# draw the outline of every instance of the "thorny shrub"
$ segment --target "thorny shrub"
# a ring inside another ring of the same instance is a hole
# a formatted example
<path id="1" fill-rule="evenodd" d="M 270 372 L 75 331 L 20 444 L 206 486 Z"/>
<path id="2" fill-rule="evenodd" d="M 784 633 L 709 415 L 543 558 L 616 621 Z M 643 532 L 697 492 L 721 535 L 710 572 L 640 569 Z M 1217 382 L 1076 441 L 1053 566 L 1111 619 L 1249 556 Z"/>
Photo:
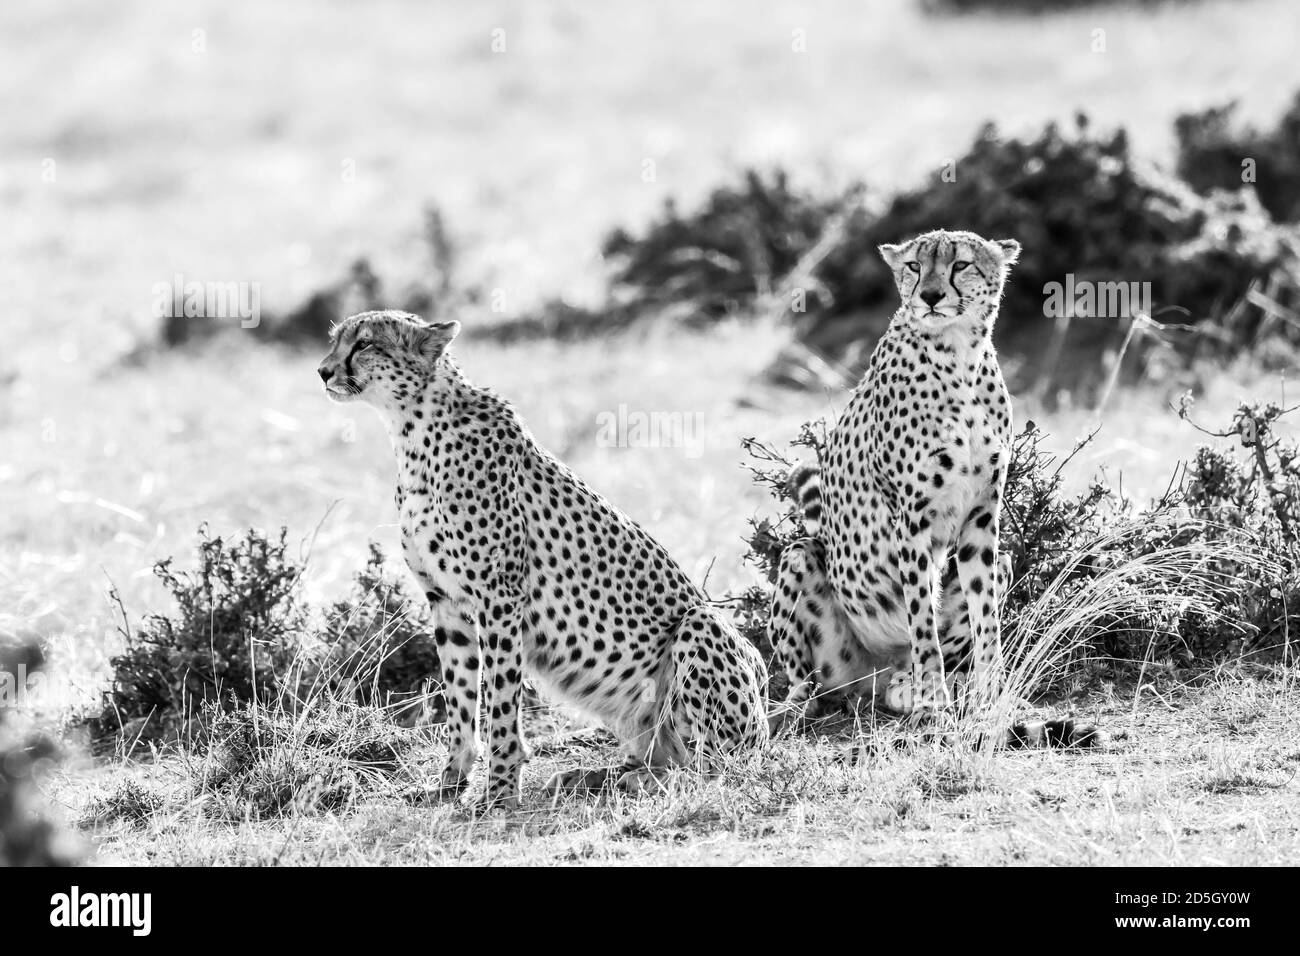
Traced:
<path id="1" fill-rule="evenodd" d="M 1043 433 L 1029 421 L 1015 438 L 1003 506 L 1001 544 L 1012 560 L 1012 584 L 1004 598 L 1004 631 L 1017 634 L 1017 619 L 1038 620 L 1053 610 L 1046 604 L 1067 602 L 1093 579 L 1108 572 L 1132 592 L 1125 601 L 1099 604 L 1096 618 L 1080 622 L 1080 649 L 1085 656 L 1117 662 L 1162 660 L 1195 666 L 1246 653 L 1293 658 L 1300 619 L 1300 458 L 1294 445 L 1277 437 L 1274 424 L 1291 410 L 1272 405 L 1241 405 L 1230 428 L 1212 435 L 1238 439 L 1238 449 L 1201 446 L 1191 461 L 1178 465 L 1161 497 L 1140 507 L 1098 477 L 1079 495 L 1062 490 L 1063 469 L 1092 436 L 1085 437 L 1060 461 L 1042 447 Z M 749 558 L 767 582 L 735 597 L 738 621 L 747 636 L 770 656 L 766 632 L 773 585 L 785 547 L 807 534 L 796 503 L 786 497 L 785 480 L 795 461 L 777 447 L 747 440 L 754 480 L 772 493 L 779 511 L 752 519 Z M 1182 602 L 1169 602 L 1169 567 L 1158 559 L 1163 555 L 1191 556 L 1202 570 L 1188 579 L 1206 583 L 1203 591 Z M 793 443 L 809 460 L 819 459 L 825 444 L 825 425 L 820 422 L 805 427 Z M 1244 553 L 1267 554 L 1270 559 L 1253 563 L 1234 557 Z M 1179 412 L 1188 418 L 1191 400 L 1185 398 Z M 1127 565 L 1130 574 L 1114 575 Z"/>
<path id="2" fill-rule="evenodd" d="M 438 660 L 422 602 L 411 599 L 400 582 L 386 576 L 382 552 L 373 544 L 368 562 L 357 576 L 352 595 L 328 608 L 322 627 L 303 600 L 298 586 L 304 565 L 287 554 L 285 529 L 273 538 L 255 529 L 232 541 L 211 534 L 205 526 L 199 529 L 196 567 L 177 571 L 172 557 L 156 563 L 155 572 L 177 605 L 173 614 L 150 614 L 134 628 L 118 601 L 125 650 L 111 659 L 113 679 L 101 712 L 89 725 L 95 740 L 127 744 L 174 739 L 183 730 L 203 731 L 202 714 L 253 704 L 293 709 L 326 691 L 353 697 L 358 703 L 399 707 L 408 717 L 426 699 L 425 684 L 439 676 Z"/>

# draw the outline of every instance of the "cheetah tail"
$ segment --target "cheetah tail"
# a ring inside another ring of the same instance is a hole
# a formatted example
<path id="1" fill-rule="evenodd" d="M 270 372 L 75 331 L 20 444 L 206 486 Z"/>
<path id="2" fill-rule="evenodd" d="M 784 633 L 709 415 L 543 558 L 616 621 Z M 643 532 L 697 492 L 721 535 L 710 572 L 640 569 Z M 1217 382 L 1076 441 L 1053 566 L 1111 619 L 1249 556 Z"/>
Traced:
<path id="1" fill-rule="evenodd" d="M 820 534 L 820 523 L 822 515 L 822 503 L 820 481 L 820 467 L 809 464 L 797 464 L 791 472 L 786 481 L 786 490 L 788 495 L 797 502 L 802 512 L 806 529 L 809 535 L 816 537 Z"/>
<path id="2" fill-rule="evenodd" d="M 1054 718 L 1048 720 L 1016 723 L 998 740 L 998 744 L 1009 749 L 1097 749 L 1105 747 L 1109 740 L 1097 726 L 1076 721 L 1072 718 Z M 857 763 L 880 754 L 882 745 L 876 740 L 859 739 L 850 746 L 842 749 L 835 759 L 839 762 Z M 915 736 L 900 735 L 882 746 L 901 751 L 919 739 Z M 921 740 L 938 741 L 951 746 L 959 742 L 957 734 L 940 732 L 935 736 L 921 735 Z"/>
<path id="3" fill-rule="evenodd" d="M 1007 731 L 1005 746 L 1010 749 L 1050 748 L 1055 749 L 1083 749 L 1098 748 L 1105 745 L 1105 736 L 1099 728 L 1067 717 L 1039 721 L 1017 722 Z"/>

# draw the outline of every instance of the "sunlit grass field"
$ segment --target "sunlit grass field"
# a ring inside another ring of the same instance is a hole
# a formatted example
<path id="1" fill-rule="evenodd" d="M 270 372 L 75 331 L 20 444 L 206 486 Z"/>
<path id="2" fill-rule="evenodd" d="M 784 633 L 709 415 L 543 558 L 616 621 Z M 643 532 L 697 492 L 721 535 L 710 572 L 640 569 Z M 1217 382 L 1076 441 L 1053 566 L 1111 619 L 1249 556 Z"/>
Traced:
<path id="1" fill-rule="evenodd" d="M 1246 118 L 1270 123 L 1300 83 L 1292 39 L 1300 33 L 1300 8 L 1287 0 L 1174 4 L 1142 13 L 1101 7 L 1044 18 L 924 18 L 910 2 L 798 4 L 422 4 L 385 1 L 367 6 L 295 3 L 239 10 L 217 2 L 9 5 L 0 11 L 0 217 L 0 284 L 6 347 L 0 355 L 0 629 L 47 638 L 53 648 L 63 712 L 96 702 L 118 634 L 107 588 L 117 586 L 129 615 L 168 610 L 149 569 L 162 556 L 188 560 L 200 522 L 220 533 L 287 526 L 291 540 L 313 541 L 305 587 L 321 603 L 343 590 L 373 537 L 397 556 L 391 454 L 378 420 L 363 408 L 331 406 L 320 392 L 314 352 L 255 346 L 236 333 L 206 350 L 123 359 L 152 335 L 151 288 L 174 277 L 260 282 L 264 309 L 286 310 L 366 253 L 383 275 L 408 276 L 421 266 L 420 208 L 431 201 L 446 212 L 465 286 L 506 289 L 518 309 L 549 293 L 584 299 L 600 286 L 603 230 L 645 220 L 667 196 L 688 204 L 744 164 L 783 163 L 812 185 L 861 177 L 879 189 L 914 183 L 963 149 L 986 118 L 1021 132 L 1085 108 L 1098 125 L 1125 124 L 1139 154 L 1168 162 L 1174 113 L 1243 97 Z M 219 827 L 185 815 L 104 835 L 103 859 L 133 862 L 454 862 L 668 861 L 1173 863 L 1282 862 L 1297 849 L 1295 686 L 1274 673 L 1228 673 L 1195 690 L 1162 673 L 1147 692 L 1088 699 L 1106 723 L 1132 732 L 1105 755 L 986 755 L 960 765 L 955 796 L 925 782 L 955 758 L 941 753 L 897 754 L 872 770 L 839 765 L 825 744 L 790 740 L 717 783 L 684 780 L 667 796 L 550 811 L 537 799 L 519 820 L 471 822 L 457 811 L 380 804 L 344 818 Z M 757 580 L 742 560 L 748 518 L 773 506 L 743 468 L 742 437 L 786 442 L 808 418 L 834 417 L 848 395 L 774 390 L 756 379 L 789 334 L 771 323 L 734 321 L 701 333 L 656 324 L 599 342 L 499 344 L 474 339 L 458 349 L 468 376 L 513 400 L 540 441 L 654 533 L 715 597 Z M 1066 476 L 1078 488 L 1103 468 L 1139 500 L 1157 493 L 1202 437 L 1169 410 L 1173 387 L 1153 382 L 1112 396 L 1105 409 L 1016 405 L 1064 450 L 1099 423 L 1102 430 Z M 596 419 L 617 409 L 702 415 L 707 441 L 698 457 L 681 448 L 601 447 Z M 1296 398 L 1296 388 L 1243 362 L 1205 379 L 1197 418 L 1221 427 L 1240 398 Z M 176 767 L 80 763 L 52 786 L 70 815 L 125 774 L 175 783 Z M 539 756 L 527 787 L 575 754 Z"/>

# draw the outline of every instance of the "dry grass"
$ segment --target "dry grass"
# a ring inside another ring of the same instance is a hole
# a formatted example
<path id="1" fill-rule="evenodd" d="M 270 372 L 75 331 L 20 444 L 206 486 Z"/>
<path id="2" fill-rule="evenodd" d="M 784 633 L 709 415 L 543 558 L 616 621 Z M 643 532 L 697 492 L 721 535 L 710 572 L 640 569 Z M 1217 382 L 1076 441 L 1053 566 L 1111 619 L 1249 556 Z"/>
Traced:
<path id="1" fill-rule="evenodd" d="M 1294 678 L 1286 673 L 1237 671 L 1191 687 L 1162 674 L 1140 693 L 1155 703 L 1134 709 L 1128 693 L 1099 694 L 1089 702 L 1103 722 L 1128 735 L 1103 752 L 1072 754 L 1033 752 L 989 754 L 940 746 L 884 751 L 861 765 L 842 760 L 843 744 L 816 737 L 780 738 L 767 753 L 733 760 L 718 781 L 678 774 L 659 795 L 547 803 L 539 789 L 550 773 L 599 756 L 599 748 L 583 745 L 547 747 L 527 766 L 524 810 L 476 819 L 460 806 L 412 804 L 402 789 L 379 789 L 344 813 L 293 813 L 267 821 L 218 819 L 187 797 L 189 777 L 173 762 L 107 769 L 98 778 L 72 777 L 55 789 L 74 808 L 95 794 L 143 780 L 171 803 L 145 820 L 120 819 L 95 829 L 99 861 L 128 864 L 290 864 L 823 863 L 1159 865 L 1289 864 L 1300 847 L 1296 773 L 1300 758 Z M 432 741 L 410 763 L 414 784 L 435 774 L 441 747 Z"/>

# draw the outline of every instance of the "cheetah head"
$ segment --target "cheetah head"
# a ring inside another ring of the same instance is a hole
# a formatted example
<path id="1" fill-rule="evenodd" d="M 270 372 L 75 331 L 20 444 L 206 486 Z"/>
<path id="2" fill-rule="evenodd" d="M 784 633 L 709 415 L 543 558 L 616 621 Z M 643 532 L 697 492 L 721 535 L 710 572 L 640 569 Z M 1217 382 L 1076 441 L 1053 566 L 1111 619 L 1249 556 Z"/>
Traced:
<path id="1" fill-rule="evenodd" d="M 903 303 L 921 329 L 936 331 L 964 322 L 983 323 L 995 312 L 1009 268 L 1018 259 L 1020 244 L 1014 239 L 990 241 L 970 232 L 937 230 L 916 237 L 902 245 L 881 245 L 879 251 L 893 273 Z"/>
<path id="2" fill-rule="evenodd" d="M 372 311 L 350 316 L 332 330 L 330 351 L 317 369 L 328 397 L 335 402 L 363 401 L 378 407 L 397 405 L 419 394 L 437 374 L 440 358 L 461 327 L 455 320 L 429 323 L 412 314 L 398 311 Z"/>

